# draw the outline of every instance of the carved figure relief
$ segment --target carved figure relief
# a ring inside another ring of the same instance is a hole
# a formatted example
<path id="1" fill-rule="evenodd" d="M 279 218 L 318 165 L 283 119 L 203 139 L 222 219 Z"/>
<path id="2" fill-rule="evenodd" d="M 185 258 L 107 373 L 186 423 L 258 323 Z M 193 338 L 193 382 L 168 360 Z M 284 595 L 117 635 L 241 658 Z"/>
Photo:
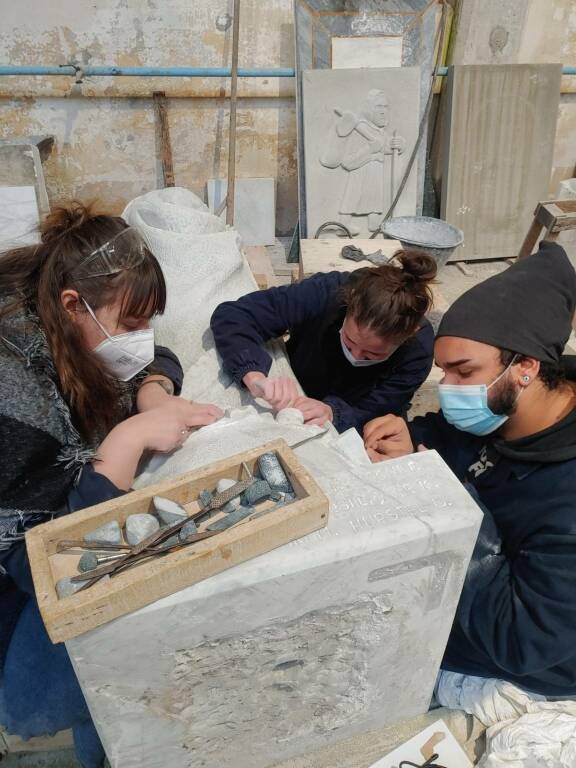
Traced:
<path id="1" fill-rule="evenodd" d="M 375 231 L 389 208 L 397 191 L 405 166 L 401 158 L 406 149 L 406 141 L 394 127 L 393 116 L 387 96 L 383 90 L 370 89 L 358 113 L 334 107 L 335 118 L 326 138 L 326 148 L 319 158 L 320 164 L 329 169 L 342 168 L 347 174 L 344 190 L 338 209 L 340 221 L 348 227 L 354 236 L 367 227 L 371 231 Z"/>

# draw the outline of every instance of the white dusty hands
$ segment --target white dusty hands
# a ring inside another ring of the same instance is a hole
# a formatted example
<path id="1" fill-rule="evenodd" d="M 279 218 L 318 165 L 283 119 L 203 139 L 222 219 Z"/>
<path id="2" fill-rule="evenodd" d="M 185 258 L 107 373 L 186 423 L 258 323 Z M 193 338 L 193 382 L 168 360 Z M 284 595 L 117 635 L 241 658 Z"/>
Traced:
<path id="1" fill-rule="evenodd" d="M 312 425 L 324 426 L 327 421 L 332 423 L 333 419 L 333 412 L 331 407 L 325 403 L 321 401 L 306 397 L 299 397 L 295 402 L 293 407 L 301 411 L 303 415 L 305 424 Z"/>
<path id="2" fill-rule="evenodd" d="M 296 401 L 300 396 L 296 381 L 287 377 L 268 377 L 260 372 L 249 372 L 243 379 L 244 383 L 254 398 L 262 398 L 267 402 L 276 410 L 281 410 L 288 407 L 292 407 Z"/>

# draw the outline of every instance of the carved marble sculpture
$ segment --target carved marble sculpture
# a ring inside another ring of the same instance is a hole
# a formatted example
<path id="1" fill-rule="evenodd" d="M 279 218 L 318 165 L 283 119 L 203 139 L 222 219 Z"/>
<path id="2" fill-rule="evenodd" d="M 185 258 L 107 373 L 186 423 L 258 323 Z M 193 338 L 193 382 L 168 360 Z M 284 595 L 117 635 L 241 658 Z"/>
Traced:
<path id="1" fill-rule="evenodd" d="M 348 227 L 352 235 L 366 235 L 376 230 L 390 207 L 399 188 L 418 135 L 420 87 L 419 69 L 414 66 L 375 69 L 310 70 L 303 74 L 303 103 L 306 181 L 306 204 L 309 236 L 313 236 L 318 227 L 327 221 L 337 221 Z M 394 211 L 394 215 L 414 215 L 417 208 L 417 163 L 415 163 Z"/>
<path id="2" fill-rule="evenodd" d="M 343 168 L 347 175 L 344 192 L 339 208 L 339 220 L 348 227 L 353 235 L 361 233 L 355 218 L 368 216 L 368 230 L 375 231 L 393 201 L 403 169 L 398 158 L 405 152 L 406 140 L 397 134 L 397 130 L 392 128 L 390 121 L 390 104 L 383 90 L 371 89 L 368 93 L 359 114 L 334 108 L 336 119 L 329 132 L 326 151 L 319 158 L 320 163 L 327 168 Z"/>

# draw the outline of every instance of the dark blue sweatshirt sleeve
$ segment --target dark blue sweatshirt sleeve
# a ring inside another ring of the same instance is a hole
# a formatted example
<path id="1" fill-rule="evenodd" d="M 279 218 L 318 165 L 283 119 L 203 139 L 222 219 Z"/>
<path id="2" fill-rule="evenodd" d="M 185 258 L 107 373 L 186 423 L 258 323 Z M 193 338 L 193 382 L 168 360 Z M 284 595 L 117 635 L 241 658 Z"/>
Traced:
<path id="1" fill-rule="evenodd" d="M 350 403 L 339 397 L 329 395 L 323 399 L 333 410 L 333 424 L 340 433 L 353 427 L 361 432 L 365 424 L 372 419 L 389 414 L 404 415 L 415 392 L 426 379 L 432 367 L 434 336 L 432 328 L 428 322 L 418 333 L 400 362 L 393 372 L 376 381 L 370 392 L 357 403 Z"/>
<path id="2" fill-rule="evenodd" d="M 183 371 L 179 359 L 172 351 L 165 347 L 157 345 L 155 347 L 155 358 L 149 369 L 151 373 L 163 375 L 170 379 L 174 386 L 174 394 L 179 395 L 181 391 L 183 382 Z"/>
<path id="3" fill-rule="evenodd" d="M 291 329 L 324 313 L 333 299 L 335 291 L 349 279 L 349 273 L 332 272 L 318 274 L 293 285 L 276 287 L 251 293 L 235 301 L 222 303 L 216 309 L 211 318 L 211 327 L 224 370 L 239 384 L 249 371 L 259 371 L 267 375 L 271 365 L 270 355 L 263 348 L 264 342 L 282 335 Z"/>
<path id="4" fill-rule="evenodd" d="M 119 489 L 106 477 L 98 472 L 92 465 L 87 464 L 83 469 L 79 480 L 77 484 L 71 491 L 68 497 L 68 508 L 71 513 L 124 495 L 128 492 Z"/>

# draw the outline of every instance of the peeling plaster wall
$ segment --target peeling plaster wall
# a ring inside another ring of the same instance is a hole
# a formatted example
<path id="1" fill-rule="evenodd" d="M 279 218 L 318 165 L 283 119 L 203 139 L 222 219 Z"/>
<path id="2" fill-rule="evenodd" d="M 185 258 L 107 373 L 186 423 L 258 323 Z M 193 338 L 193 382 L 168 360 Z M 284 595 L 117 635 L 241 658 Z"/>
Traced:
<path id="1" fill-rule="evenodd" d="M 40 78 L 0 78 L 0 137 L 53 134 L 57 145 L 45 166 L 50 201 L 75 196 L 85 200 L 97 198 L 110 210 L 119 213 L 130 198 L 161 185 L 151 92 L 163 89 L 169 97 L 168 110 L 176 183 L 203 195 L 207 178 L 226 175 L 229 113 L 226 96 L 230 81 L 210 78 L 93 78 L 77 85 L 68 77 Z M 62 0 L 53 7 L 33 0 L 1 0 L 0 63 L 56 65 L 72 62 L 82 65 L 161 66 L 229 66 L 231 45 L 230 4 L 225 0 L 172 0 L 171 4 L 150 0 Z M 277 179 L 277 233 L 288 234 L 296 221 L 296 130 L 292 80 L 272 78 L 239 80 L 237 176 L 271 176 Z M 245 67 L 293 67 L 292 0 L 246 0 L 242 3 L 239 65 Z"/>
<path id="2" fill-rule="evenodd" d="M 452 48 L 451 62 L 462 64 L 531 63 L 550 63 L 559 62 L 565 65 L 573 65 L 576 61 L 576 3 L 572 0 L 460 0 L 455 36 Z M 576 77 L 563 77 L 549 194 L 556 195 L 560 180 L 576 176 Z"/>

